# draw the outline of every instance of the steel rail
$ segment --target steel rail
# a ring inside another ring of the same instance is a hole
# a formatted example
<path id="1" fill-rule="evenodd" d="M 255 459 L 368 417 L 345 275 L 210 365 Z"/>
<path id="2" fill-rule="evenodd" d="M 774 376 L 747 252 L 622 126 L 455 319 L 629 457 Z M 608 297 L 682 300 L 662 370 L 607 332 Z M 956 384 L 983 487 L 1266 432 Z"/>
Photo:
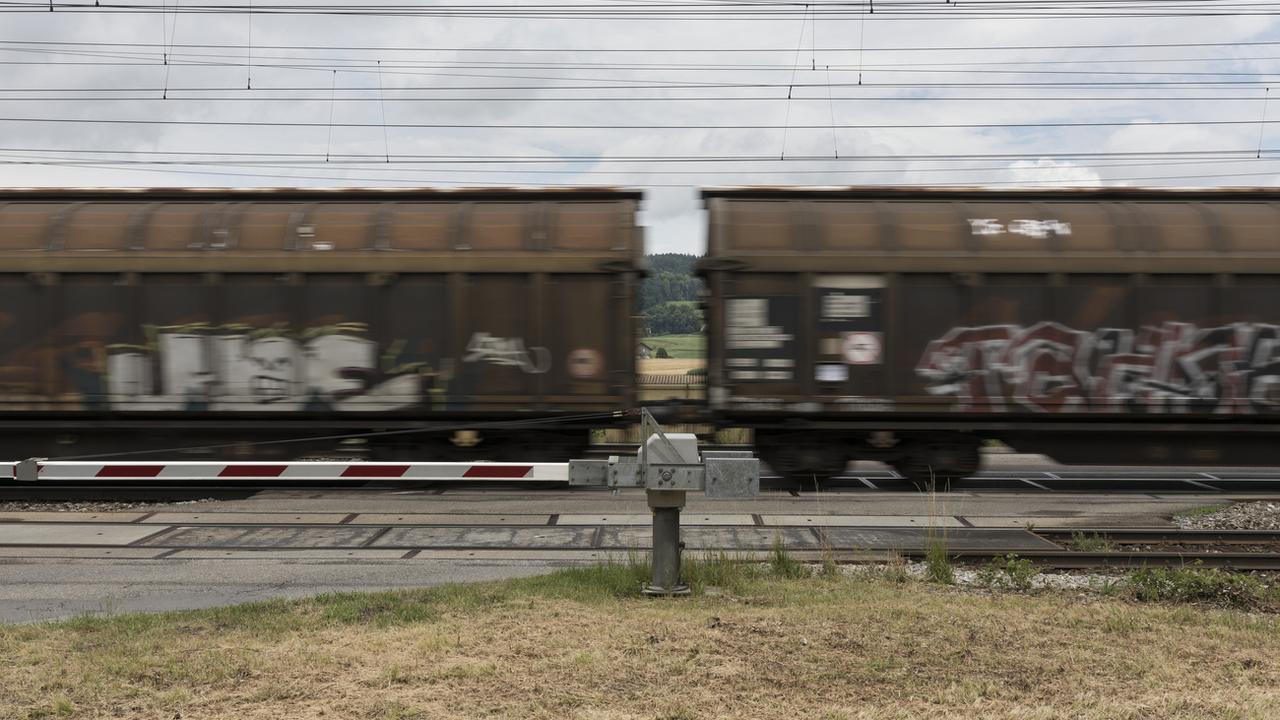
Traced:
<path id="1" fill-rule="evenodd" d="M 1033 533 L 1053 542 L 1071 542 L 1076 535 L 1113 541 L 1118 544 L 1169 543 L 1194 544 L 1239 544 L 1280 543 L 1280 530 L 1247 530 L 1128 528 L 1054 528 L 1048 529 L 1036 528 Z"/>
<path id="2" fill-rule="evenodd" d="M 1143 551 L 1139 552 L 1120 551 L 1116 552 L 1085 552 L 1063 550 L 1059 551 L 1024 551 L 1016 553 L 1019 558 L 1029 560 L 1041 568 L 1058 569 L 1099 569 L 1170 568 L 1191 567 L 1225 569 L 1240 571 L 1280 571 L 1280 553 L 1200 553 Z M 994 555 L 989 552 L 966 552 L 951 553 L 952 558 L 962 560 L 989 561 Z M 913 558 L 925 558 L 926 550 L 903 553 Z"/>

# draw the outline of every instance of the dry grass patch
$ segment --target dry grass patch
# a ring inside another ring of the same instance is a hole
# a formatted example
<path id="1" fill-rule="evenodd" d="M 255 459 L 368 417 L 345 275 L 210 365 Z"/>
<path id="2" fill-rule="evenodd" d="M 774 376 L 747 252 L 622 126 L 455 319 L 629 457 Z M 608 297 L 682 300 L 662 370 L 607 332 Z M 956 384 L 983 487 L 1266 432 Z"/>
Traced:
<path id="1" fill-rule="evenodd" d="M 685 600 L 651 600 L 634 597 L 645 568 L 629 562 L 495 584 L 263 603 L 211 611 L 79 620 L 56 624 L 0 627 L 0 717 L 161 718 L 574 718 L 606 720 L 672 718 L 1136 718 L 1280 718 L 1280 622 L 1271 615 L 1100 599 L 1085 602 L 1047 596 L 979 595 L 913 581 L 885 580 L 880 573 L 807 576 L 785 561 L 750 568 L 719 559 L 689 568 L 699 595 Z"/>

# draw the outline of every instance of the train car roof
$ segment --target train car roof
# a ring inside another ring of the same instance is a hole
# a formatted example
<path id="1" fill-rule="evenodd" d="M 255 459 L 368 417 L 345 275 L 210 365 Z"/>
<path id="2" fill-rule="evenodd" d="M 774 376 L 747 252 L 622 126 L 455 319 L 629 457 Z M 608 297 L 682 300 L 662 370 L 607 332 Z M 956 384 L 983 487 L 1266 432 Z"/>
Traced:
<path id="1" fill-rule="evenodd" d="M 128 188 L 85 187 L 69 188 L 38 187 L 0 188 L 0 201 L 47 200 L 59 201 L 90 200 L 120 201 L 134 199 L 149 201 L 176 200 L 184 201 L 205 200 L 218 202 L 239 201 L 313 201 L 336 200 L 390 201 L 405 200 L 527 200 L 534 199 L 557 200 L 639 200 L 644 195 L 640 190 L 605 186 L 573 187 L 356 188 L 265 187 L 261 188 L 174 187 Z"/>
<path id="2" fill-rule="evenodd" d="M 1045 199 L 1095 201 L 1156 199 L 1171 200 L 1235 201 L 1246 199 L 1269 201 L 1280 200 L 1280 187 L 1189 187 L 1167 188 L 1135 187 L 1038 187 L 1016 188 L 897 186 L 733 186 L 703 188 L 700 195 L 704 200 L 716 198 L 753 199 L 799 199 L 812 198 L 831 199 L 958 200 L 977 198 L 992 200 L 1031 201 Z"/>

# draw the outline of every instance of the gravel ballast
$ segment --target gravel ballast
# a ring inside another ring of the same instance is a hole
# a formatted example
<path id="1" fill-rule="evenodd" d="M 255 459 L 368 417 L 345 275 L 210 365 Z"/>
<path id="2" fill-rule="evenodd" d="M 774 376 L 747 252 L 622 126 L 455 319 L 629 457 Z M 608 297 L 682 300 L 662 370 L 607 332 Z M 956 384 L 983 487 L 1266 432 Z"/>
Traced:
<path id="1" fill-rule="evenodd" d="M 1230 530 L 1280 530 L 1280 501 L 1257 501 L 1255 502 L 1240 502 L 1213 513 L 1172 517 L 1180 529 Z"/>

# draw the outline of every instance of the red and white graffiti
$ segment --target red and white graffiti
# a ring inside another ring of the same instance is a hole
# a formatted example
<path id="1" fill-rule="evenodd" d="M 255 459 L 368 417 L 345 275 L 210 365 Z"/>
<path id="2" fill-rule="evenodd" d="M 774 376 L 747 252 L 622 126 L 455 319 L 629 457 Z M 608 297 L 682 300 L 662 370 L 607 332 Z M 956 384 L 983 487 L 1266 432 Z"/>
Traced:
<path id="1" fill-rule="evenodd" d="M 991 412 L 1026 410 L 1041 412 L 1190 412 L 1248 413 L 1280 411 L 1280 325 L 1241 323 L 1201 329 L 1186 323 L 1170 323 L 1138 330 L 1106 328 L 1083 332 L 1049 321 L 1030 326 L 1004 325 L 955 328 L 928 345 L 915 371 L 926 380 L 929 394 L 954 396 L 957 410 Z"/>

